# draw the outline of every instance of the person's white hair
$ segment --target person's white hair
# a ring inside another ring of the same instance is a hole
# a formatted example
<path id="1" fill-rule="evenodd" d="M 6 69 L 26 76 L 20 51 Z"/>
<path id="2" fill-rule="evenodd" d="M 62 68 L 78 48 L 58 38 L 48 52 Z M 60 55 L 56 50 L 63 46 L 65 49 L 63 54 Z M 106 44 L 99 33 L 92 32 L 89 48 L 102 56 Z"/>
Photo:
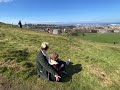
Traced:
<path id="1" fill-rule="evenodd" d="M 41 48 L 45 48 L 50 45 L 49 44 L 48 42 L 44 42 L 41 44 Z"/>

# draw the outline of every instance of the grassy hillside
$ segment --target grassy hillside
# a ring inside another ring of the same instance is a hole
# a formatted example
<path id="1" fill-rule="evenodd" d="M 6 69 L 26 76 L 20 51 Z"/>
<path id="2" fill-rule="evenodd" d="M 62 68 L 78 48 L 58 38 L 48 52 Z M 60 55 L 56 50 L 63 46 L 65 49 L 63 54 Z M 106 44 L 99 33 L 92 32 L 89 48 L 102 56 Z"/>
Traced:
<path id="1" fill-rule="evenodd" d="M 14 28 L 0 27 L 0 90 L 4 89 L 11 90 L 119 90 L 120 88 L 120 46 L 114 46 L 110 44 L 98 43 L 85 41 L 78 38 L 69 37 L 57 35 L 52 35 L 47 33 L 39 32 L 27 31 L 29 30 Z M 60 55 L 61 58 L 65 61 L 69 60 L 70 58 L 73 63 L 73 65 L 69 66 L 66 68 L 68 73 L 68 75 L 63 77 L 63 81 L 62 83 L 54 82 L 47 81 L 37 77 L 36 73 L 35 60 L 36 56 L 39 51 L 40 47 L 40 44 L 44 41 L 48 42 L 50 43 L 50 47 L 49 54 L 54 51 L 57 51 Z"/>

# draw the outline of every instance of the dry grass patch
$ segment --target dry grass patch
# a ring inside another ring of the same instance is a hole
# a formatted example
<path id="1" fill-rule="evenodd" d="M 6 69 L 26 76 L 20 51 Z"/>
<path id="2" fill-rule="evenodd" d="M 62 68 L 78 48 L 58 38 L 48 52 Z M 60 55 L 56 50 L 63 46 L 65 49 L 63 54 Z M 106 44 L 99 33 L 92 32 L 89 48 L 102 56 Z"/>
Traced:
<path id="1" fill-rule="evenodd" d="M 89 69 L 90 69 L 90 73 L 96 76 L 97 76 L 97 77 L 100 81 L 101 86 L 104 87 L 112 86 L 114 84 L 112 80 L 110 78 L 108 74 L 107 76 L 107 72 L 106 74 L 105 70 L 102 69 L 97 67 L 90 66 Z"/>
<path id="2" fill-rule="evenodd" d="M 0 75 L 0 90 L 10 90 L 11 86 L 11 84 L 9 80 L 4 77 Z"/>
<path id="3" fill-rule="evenodd" d="M 4 68 L 5 67 L 14 69 L 14 71 L 18 71 L 22 69 L 22 67 L 17 63 L 13 61 L 9 61 L 11 60 L 5 62 L 1 62 L 0 64 L 0 68 Z"/>
<path id="4" fill-rule="evenodd" d="M 75 46 L 71 46 L 70 49 L 71 47 L 70 51 L 71 50 L 77 51 L 81 49 L 80 48 Z"/>

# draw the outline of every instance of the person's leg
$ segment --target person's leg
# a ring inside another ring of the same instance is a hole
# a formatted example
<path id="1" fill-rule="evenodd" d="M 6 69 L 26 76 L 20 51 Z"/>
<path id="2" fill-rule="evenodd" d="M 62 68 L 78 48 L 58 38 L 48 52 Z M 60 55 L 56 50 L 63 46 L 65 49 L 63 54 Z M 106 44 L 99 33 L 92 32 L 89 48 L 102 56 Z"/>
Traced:
<path id="1" fill-rule="evenodd" d="M 61 60 L 57 63 L 59 63 L 59 72 L 61 75 L 62 77 L 62 73 L 63 74 L 67 75 L 67 72 L 65 70 L 66 62 L 65 62 Z"/>
<path id="2" fill-rule="evenodd" d="M 59 65 L 60 71 L 64 71 L 65 70 L 66 62 L 62 61 L 57 62 L 59 63 Z"/>

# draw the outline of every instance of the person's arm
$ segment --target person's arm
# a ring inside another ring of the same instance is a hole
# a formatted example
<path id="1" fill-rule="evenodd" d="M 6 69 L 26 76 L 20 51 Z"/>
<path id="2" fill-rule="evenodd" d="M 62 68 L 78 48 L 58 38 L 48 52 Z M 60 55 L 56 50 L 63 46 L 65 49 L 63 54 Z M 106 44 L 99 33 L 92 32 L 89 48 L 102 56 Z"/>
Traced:
<path id="1" fill-rule="evenodd" d="M 41 56 L 41 59 L 39 56 L 39 60 L 38 60 L 41 65 L 42 65 L 44 69 L 55 76 L 56 75 L 58 75 L 56 71 L 51 67 L 47 60 L 44 56 Z"/>
<path id="2" fill-rule="evenodd" d="M 40 58 L 39 56 L 39 60 L 38 60 L 41 65 L 42 65 L 44 69 L 55 76 L 57 82 L 58 81 L 59 81 L 61 77 L 60 77 L 56 71 L 52 68 L 48 62 L 45 57 L 44 57 L 40 59 Z"/>
<path id="3" fill-rule="evenodd" d="M 57 65 L 53 64 L 55 65 L 52 65 L 55 70 L 58 70 L 59 69 Z"/>

